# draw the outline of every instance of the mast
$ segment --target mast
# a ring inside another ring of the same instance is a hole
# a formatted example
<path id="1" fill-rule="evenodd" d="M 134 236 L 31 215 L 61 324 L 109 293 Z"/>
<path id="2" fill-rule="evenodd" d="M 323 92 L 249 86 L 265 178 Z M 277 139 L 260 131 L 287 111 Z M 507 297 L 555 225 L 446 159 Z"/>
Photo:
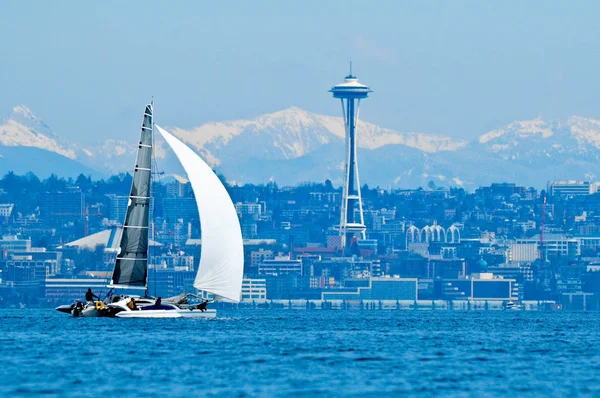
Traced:
<path id="1" fill-rule="evenodd" d="M 116 288 L 139 289 L 147 290 L 148 249 L 149 243 L 149 221 L 152 153 L 153 135 L 153 104 L 148 104 L 145 108 L 141 130 L 136 161 L 134 169 L 132 185 L 118 251 L 110 287 Z"/>
<path id="2" fill-rule="evenodd" d="M 153 150 L 152 155 L 152 167 L 150 186 L 150 193 L 151 201 L 154 196 L 154 188 L 153 184 L 155 180 L 154 181 L 154 176 L 159 174 L 155 154 Z M 156 281 L 157 273 L 156 255 L 155 250 L 155 245 L 152 246 L 151 258 L 154 259 L 153 270 L 153 278 L 154 296 L 157 297 L 157 285 Z M 152 218 L 149 222 L 151 226 L 150 235 L 150 239 L 154 239 L 155 235 L 155 222 L 154 213 L 151 213 Z M 152 150 L 154 147 L 154 136 L 152 133 Z M 152 98 L 151 105 L 153 111 L 153 96 Z M 146 291 L 146 295 L 148 295 L 149 288 Z M 147 282 L 147 287 L 149 284 Z M 152 127 L 154 126 L 152 123 Z"/>

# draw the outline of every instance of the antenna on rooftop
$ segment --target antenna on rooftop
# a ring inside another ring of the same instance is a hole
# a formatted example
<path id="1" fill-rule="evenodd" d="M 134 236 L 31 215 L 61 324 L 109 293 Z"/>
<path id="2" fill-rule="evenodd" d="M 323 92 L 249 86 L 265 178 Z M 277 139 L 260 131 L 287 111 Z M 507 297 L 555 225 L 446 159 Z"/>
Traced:
<path id="1" fill-rule="evenodd" d="M 352 61 L 349 61 L 349 75 L 352 76 Z"/>

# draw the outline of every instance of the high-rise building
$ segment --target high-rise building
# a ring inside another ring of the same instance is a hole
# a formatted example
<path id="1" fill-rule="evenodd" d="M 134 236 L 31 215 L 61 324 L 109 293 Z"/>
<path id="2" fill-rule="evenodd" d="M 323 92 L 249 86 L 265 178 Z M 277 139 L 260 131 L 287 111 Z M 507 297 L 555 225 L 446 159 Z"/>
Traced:
<path id="1" fill-rule="evenodd" d="M 191 190 L 191 184 L 188 182 L 185 183 L 178 180 L 171 182 L 165 184 L 166 191 L 167 197 L 187 197 L 191 196 L 192 191 Z"/>
<path id="2" fill-rule="evenodd" d="M 106 195 L 109 199 L 109 215 L 110 219 L 115 221 L 119 224 L 122 224 L 124 221 L 128 203 L 130 197 L 126 196 L 120 196 L 113 194 Z"/>
<path id="3" fill-rule="evenodd" d="M 45 192 L 40 195 L 39 203 L 40 211 L 40 215 L 45 221 L 68 220 L 81 220 L 85 215 L 85 197 L 82 191 L 73 189 L 66 192 Z"/>
<path id="4" fill-rule="evenodd" d="M 366 238 L 364 221 L 362 200 L 357 162 L 356 128 L 358 121 L 359 107 L 361 99 L 365 99 L 372 90 L 367 86 L 358 82 L 357 76 L 353 76 L 350 68 L 350 72 L 343 82 L 333 87 L 329 90 L 333 95 L 333 97 L 341 100 L 345 130 L 346 151 L 345 158 L 345 172 L 343 188 L 339 231 L 343 247 L 349 247 L 353 241 L 355 236 L 359 235 L 362 239 Z M 354 209 L 359 208 L 356 214 Z"/>

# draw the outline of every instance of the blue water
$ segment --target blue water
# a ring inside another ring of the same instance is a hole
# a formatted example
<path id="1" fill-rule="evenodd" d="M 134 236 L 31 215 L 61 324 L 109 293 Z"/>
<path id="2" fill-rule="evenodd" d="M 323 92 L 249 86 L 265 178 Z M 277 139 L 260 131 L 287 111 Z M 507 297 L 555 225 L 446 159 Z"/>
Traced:
<path id="1" fill-rule="evenodd" d="M 94 397 L 135 396 L 376 396 L 384 393 L 396 395 L 493 396 L 545 396 L 600 395 L 600 313 L 492 311 L 306 311 L 272 310 L 220 311 L 215 320 L 174 319 L 155 320 L 133 319 L 75 318 L 50 310 L 0 310 L 0 395 L 47 396 L 77 395 Z"/>

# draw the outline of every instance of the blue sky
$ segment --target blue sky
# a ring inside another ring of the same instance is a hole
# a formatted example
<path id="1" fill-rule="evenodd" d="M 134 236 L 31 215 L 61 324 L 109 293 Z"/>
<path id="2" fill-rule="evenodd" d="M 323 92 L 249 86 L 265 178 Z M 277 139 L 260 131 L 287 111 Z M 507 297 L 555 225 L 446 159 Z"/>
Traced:
<path id="1" fill-rule="evenodd" d="M 25 104 L 66 139 L 87 142 L 119 137 L 138 127 L 144 104 L 155 96 L 157 123 L 189 127 L 209 121 L 248 118 L 293 106 L 337 116 L 340 106 L 326 91 L 347 73 L 349 59 L 353 61 L 355 74 L 376 91 L 362 106 L 361 118 L 396 130 L 446 134 L 468 139 L 512 121 L 541 116 L 547 119 L 562 119 L 574 114 L 599 119 L 600 69 L 600 2 L 526 1 L 485 2 L 479 1 L 341 1 L 167 2 L 149 1 L 45 2 L 0 0 L 0 115 L 18 104 Z"/>

